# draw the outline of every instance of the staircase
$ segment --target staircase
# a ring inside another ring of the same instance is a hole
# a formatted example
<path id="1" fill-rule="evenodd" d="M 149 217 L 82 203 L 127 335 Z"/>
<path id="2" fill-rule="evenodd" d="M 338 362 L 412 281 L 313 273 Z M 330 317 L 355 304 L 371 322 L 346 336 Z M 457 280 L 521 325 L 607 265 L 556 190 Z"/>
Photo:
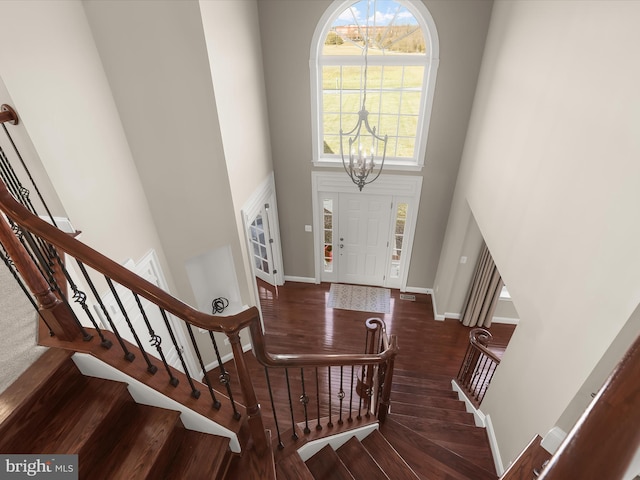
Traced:
<path id="1" fill-rule="evenodd" d="M 392 396 L 391 412 L 379 431 L 375 431 L 361 441 L 353 437 L 335 451 L 327 446 L 304 462 L 297 454 L 290 455 L 279 461 L 277 467 L 278 479 L 386 479 L 469 480 L 497 480 L 492 456 L 485 430 L 475 426 L 473 415 L 466 412 L 464 402 L 459 401 L 456 393 L 451 390 L 451 377 L 442 375 L 428 374 L 405 370 L 395 370 Z"/>
<path id="2" fill-rule="evenodd" d="M 0 452 L 7 454 L 78 454 L 80 479 L 223 479 L 231 457 L 228 439 L 185 429 L 181 421 L 179 412 L 135 403 L 127 390 L 126 384 L 82 375 L 71 359 L 71 353 L 57 349 L 49 349 L 14 383 L 0 397 Z"/>

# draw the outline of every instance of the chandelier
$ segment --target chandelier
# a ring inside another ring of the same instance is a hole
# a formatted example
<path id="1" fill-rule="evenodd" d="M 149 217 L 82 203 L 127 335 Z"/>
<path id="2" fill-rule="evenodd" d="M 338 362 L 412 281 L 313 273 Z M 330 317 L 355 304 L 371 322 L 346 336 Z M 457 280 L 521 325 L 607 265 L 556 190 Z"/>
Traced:
<path id="1" fill-rule="evenodd" d="M 362 104 L 356 125 L 348 133 L 340 129 L 340 148 L 343 166 L 346 172 L 361 192 L 364 186 L 373 182 L 379 177 L 382 171 L 386 155 L 387 135 L 381 136 L 376 133 L 376 127 L 371 127 L 368 119 L 369 113 L 366 107 L 368 59 L 368 50 L 370 41 L 369 34 L 369 26 L 367 21 L 363 52 L 364 58 Z M 374 173 L 377 165 L 375 155 L 381 149 L 382 155 L 377 173 Z M 348 141 L 348 152 L 345 157 L 345 141 Z M 370 175 L 374 178 L 369 179 Z"/>

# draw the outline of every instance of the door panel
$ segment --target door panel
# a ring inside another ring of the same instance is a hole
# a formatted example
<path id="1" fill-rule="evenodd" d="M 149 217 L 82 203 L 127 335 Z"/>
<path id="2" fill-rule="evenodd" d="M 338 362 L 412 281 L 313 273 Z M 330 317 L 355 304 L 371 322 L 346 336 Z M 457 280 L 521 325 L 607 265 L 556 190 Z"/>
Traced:
<path id="1" fill-rule="evenodd" d="M 391 200 L 391 196 L 356 194 L 339 194 L 339 255 L 338 276 L 339 282 L 373 285 L 383 285 L 388 255 L 388 242 Z"/>

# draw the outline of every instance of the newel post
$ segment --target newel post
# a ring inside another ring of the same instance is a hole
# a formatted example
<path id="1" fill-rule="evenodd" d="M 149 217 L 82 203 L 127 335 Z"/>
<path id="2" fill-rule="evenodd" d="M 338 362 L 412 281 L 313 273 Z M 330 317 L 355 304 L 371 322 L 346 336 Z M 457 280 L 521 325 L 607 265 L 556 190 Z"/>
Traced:
<path id="1" fill-rule="evenodd" d="M 390 346 L 393 350 L 393 352 L 387 361 L 386 365 L 384 381 L 380 404 L 378 411 L 378 420 L 383 424 L 390 409 L 390 399 L 392 387 L 392 383 L 395 358 L 398 349 L 397 338 L 394 334 L 390 339 Z"/>
<path id="2" fill-rule="evenodd" d="M 4 217 L 0 215 L 0 241 L 17 269 L 28 288 L 34 296 L 38 304 L 40 313 L 57 338 L 68 342 L 82 336 L 74 318 L 67 305 L 56 296 L 43 276 L 33 262 L 25 248 L 19 241 Z"/>
<path id="3" fill-rule="evenodd" d="M 227 333 L 232 349 L 240 385 L 246 407 L 248 426 L 257 452 L 260 456 L 268 450 L 268 442 L 262 417 L 261 410 L 251 379 L 248 368 L 244 359 L 242 346 L 240 340 L 239 331 Z"/>

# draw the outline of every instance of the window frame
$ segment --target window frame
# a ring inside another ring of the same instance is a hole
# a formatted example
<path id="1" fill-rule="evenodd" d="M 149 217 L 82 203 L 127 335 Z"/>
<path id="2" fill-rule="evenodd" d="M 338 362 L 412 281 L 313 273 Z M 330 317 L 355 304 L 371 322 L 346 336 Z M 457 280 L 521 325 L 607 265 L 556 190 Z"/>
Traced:
<path id="1" fill-rule="evenodd" d="M 423 88 L 416 137 L 416 147 L 414 151 L 414 158 L 403 161 L 385 162 L 385 169 L 398 170 L 420 171 L 424 166 L 439 60 L 439 43 L 435 23 L 427 8 L 420 2 L 410 2 L 403 0 L 394 0 L 412 13 L 421 27 L 429 48 L 425 55 L 399 56 L 381 56 L 369 55 L 368 60 L 369 65 L 424 65 Z M 312 141 L 312 164 L 317 167 L 334 167 L 342 165 L 341 159 L 328 157 L 323 153 L 322 108 L 322 67 L 327 64 L 332 65 L 336 63 L 325 60 L 339 57 L 323 57 L 322 52 L 325 39 L 335 19 L 349 6 L 360 0 L 335 0 L 324 13 L 317 25 L 311 42 L 310 59 Z M 345 65 L 363 65 L 364 57 L 358 60 L 352 57 L 345 57 L 341 63 Z M 409 63 L 402 59 L 410 58 Z M 416 63 L 418 56 L 422 61 Z"/>

